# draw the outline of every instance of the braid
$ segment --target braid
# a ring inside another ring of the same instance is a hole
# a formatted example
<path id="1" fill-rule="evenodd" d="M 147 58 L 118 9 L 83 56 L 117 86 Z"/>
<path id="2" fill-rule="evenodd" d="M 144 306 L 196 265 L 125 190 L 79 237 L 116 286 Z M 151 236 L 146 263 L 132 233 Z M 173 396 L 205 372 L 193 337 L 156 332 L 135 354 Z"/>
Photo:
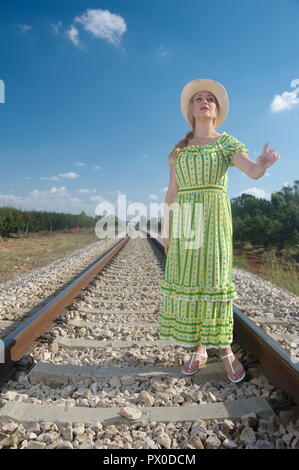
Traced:
<path id="1" fill-rule="evenodd" d="M 175 164 L 178 152 L 188 144 L 188 141 L 192 139 L 194 132 L 193 128 L 191 131 L 188 131 L 185 137 L 176 143 L 169 155 L 168 158 L 168 165 L 170 166 L 174 166 Z"/>

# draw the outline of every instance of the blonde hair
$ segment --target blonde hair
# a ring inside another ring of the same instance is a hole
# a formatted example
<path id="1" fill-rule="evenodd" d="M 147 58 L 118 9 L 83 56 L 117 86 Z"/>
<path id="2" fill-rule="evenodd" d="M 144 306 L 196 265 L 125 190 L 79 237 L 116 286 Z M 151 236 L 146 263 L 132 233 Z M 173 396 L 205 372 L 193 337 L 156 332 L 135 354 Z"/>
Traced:
<path id="1" fill-rule="evenodd" d="M 195 129 L 195 118 L 193 114 L 192 121 L 192 130 L 187 132 L 186 136 L 175 144 L 168 156 L 168 165 L 174 168 L 178 154 L 182 148 L 186 147 L 189 141 L 193 138 Z M 213 95 L 215 99 L 217 114 L 219 111 L 219 104 L 216 97 Z M 195 93 L 189 102 L 189 111 L 192 100 L 197 93 Z M 213 121 L 213 125 L 215 124 L 216 118 L 214 118 Z"/>

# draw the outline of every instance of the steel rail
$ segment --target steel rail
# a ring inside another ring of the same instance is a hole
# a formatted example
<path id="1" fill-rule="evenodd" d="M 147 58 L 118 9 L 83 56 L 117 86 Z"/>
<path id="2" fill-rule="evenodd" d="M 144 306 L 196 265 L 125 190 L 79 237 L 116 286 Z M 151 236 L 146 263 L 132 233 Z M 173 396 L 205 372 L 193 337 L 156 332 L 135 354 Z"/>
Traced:
<path id="1" fill-rule="evenodd" d="M 58 294 L 8 335 L 1 340 L 2 350 L 0 356 L 1 361 L 0 366 L 0 383 L 1 385 L 11 376 L 15 369 L 16 362 L 20 360 L 24 354 L 27 354 L 33 350 L 36 345 L 36 341 L 40 335 L 49 330 L 53 325 L 53 321 L 65 311 L 72 304 L 74 300 L 90 282 L 128 242 L 129 236 L 127 235 L 119 241 L 113 246 L 107 250 L 97 259 L 81 272 L 81 274 Z"/>
<path id="2" fill-rule="evenodd" d="M 292 356 L 286 351 L 275 341 L 249 318 L 240 311 L 237 307 L 233 306 L 234 316 L 234 337 L 243 349 L 250 353 L 258 359 L 260 368 L 263 373 L 273 385 L 287 392 L 293 399 L 296 404 L 299 405 L 299 357 Z"/>

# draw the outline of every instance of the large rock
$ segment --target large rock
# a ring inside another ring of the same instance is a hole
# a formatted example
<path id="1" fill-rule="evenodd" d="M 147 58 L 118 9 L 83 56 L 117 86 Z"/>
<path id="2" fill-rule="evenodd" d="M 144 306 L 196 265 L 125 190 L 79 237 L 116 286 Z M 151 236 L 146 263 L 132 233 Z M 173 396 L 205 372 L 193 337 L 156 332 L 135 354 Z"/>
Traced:
<path id="1" fill-rule="evenodd" d="M 121 416 L 130 420 L 135 420 L 140 419 L 142 415 L 142 411 L 138 408 L 130 406 L 128 406 L 120 409 L 118 413 Z"/>

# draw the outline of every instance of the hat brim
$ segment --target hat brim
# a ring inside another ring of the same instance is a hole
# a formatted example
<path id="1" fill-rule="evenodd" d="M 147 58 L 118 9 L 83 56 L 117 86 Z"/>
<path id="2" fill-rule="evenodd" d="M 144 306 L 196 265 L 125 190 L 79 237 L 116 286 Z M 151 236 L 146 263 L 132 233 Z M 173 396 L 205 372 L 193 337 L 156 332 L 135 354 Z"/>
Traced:
<path id="1" fill-rule="evenodd" d="M 191 98 L 199 91 L 208 91 L 212 93 L 217 99 L 219 106 L 218 112 L 214 127 L 217 128 L 221 126 L 225 120 L 227 116 L 229 107 L 229 102 L 228 95 L 226 90 L 222 84 L 216 81 L 208 79 L 198 79 L 188 82 L 184 87 L 182 91 L 180 100 L 181 110 L 184 117 L 187 122 L 192 125 L 192 118 L 190 102 Z"/>

